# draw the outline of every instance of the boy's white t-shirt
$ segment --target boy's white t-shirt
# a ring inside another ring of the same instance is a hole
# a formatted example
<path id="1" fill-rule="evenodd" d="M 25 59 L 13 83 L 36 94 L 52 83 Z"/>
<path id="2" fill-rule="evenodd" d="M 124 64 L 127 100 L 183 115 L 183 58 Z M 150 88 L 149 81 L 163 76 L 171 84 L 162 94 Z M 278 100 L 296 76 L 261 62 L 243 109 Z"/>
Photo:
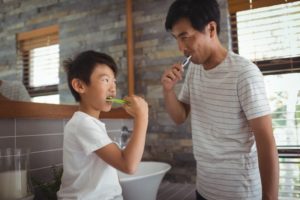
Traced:
<path id="1" fill-rule="evenodd" d="M 58 199 L 95 200 L 122 200 L 122 190 L 118 179 L 117 170 L 109 165 L 96 155 L 95 151 L 113 142 L 108 136 L 106 131 L 105 124 L 98 120 L 82 112 L 79 111 L 74 113 L 73 117 L 68 122 L 65 127 L 64 132 L 63 157 L 63 170 L 62 183 L 60 189 L 57 193 Z"/>

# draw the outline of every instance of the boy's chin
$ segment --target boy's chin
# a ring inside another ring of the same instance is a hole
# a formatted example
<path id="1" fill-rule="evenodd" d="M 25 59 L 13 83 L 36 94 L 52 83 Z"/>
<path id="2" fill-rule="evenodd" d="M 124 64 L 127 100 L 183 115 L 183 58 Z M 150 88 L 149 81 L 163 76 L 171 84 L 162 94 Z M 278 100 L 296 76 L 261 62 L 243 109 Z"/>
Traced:
<path id="1" fill-rule="evenodd" d="M 111 111 L 112 107 L 111 105 L 107 105 L 109 106 L 105 106 L 102 110 L 103 112 L 107 112 Z"/>

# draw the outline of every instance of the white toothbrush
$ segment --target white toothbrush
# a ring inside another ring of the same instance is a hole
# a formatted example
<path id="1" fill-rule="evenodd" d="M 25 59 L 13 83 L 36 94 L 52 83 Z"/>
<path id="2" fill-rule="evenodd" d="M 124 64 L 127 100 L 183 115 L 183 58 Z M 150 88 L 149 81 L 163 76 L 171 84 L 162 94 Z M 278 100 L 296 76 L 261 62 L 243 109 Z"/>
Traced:
<path id="1" fill-rule="evenodd" d="M 187 57 L 182 63 L 183 68 L 188 64 L 192 56 L 191 55 Z"/>

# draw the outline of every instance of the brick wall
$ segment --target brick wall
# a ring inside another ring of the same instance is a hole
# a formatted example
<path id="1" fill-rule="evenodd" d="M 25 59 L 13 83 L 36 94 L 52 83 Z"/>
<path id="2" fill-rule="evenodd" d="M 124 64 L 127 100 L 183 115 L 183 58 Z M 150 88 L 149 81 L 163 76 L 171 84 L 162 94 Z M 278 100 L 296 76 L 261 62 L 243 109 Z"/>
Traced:
<path id="1" fill-rule="evenodd" d="M 78 0 L 45 0 L 41 1 L 37 0 L 4 0 L 0 2 L 0 42 L 1 46 L 0 55 L 0 79 L 15 80 L 22 80 L 22 68 L 17 61 L 16 48 L 16 33 L 25 32 L 38 28 L 46 27 L 55 24 L 59 25 L 60 53 L 60 60 L 62 61 L 82 51 L 92 49 L 110 54 L 115 60 L 120 68 L 119 73 L 119 95 L 126 95 L 123 91 L 127 91 L 126 81 L 126 55 L 125 20 L 125 4 L 123 0 L 111 0 L 107 1 L 89 0 L 82 1 Z M 66 83 L 66 75 L 61 67 L 60 74 L 60 83 L 59 88 L 61 96 L 61 103 L 67 103 L 74 102 L 73 97 L 71 96 Z"/>
<path id="2" fill-rule="evenodd" d="M 42 1 L 34 0 L 1 0 L 0 5 L 0 78 L 22 80 L 22 68 L 17 65 L 16 58 L 15 37 L 16 33 L 22 32 L 54 24 L 58 24 L 60 28 L 60 59 L 63 60 L 83 50 L 92 49 L 105 52 L 113 56 L 120 68 L 118 90 L 120 96 L 125 95 L 127 90 L 126 61 L 125 0 L 109 0 L 105 1 L 95 0 L 87 0 L 83 1 L 75 0 L 46 0 Z M 144 158 L 146 160 L 156 160 L 168 162 L 172 165 L 172 169 L 166 176 L 167 180 L 178 182 L 195 182 L 195 163 L 192 153 L 192 142 L 189 121 L 182 125 L 177 126 L 171 121 L 164 108 L 160 78 L 163 71 L 173 63 L 182 60 L 182 56 L 178 50 L 176 42 L 164 29 L 164 21 L 169 6 L 174 0 L 134 0 L 133 5 L 135 51 L 135 85 L 136 93 L 143 94 L 151 106 L 150 113 L 150 120 Z M 230 43 L 228 27 L 227 1 L 219 0 L 221 11 L 221 42 L 229 49 Z M 59 88 L 62 102 L 66 103 L 74 101 L 67 88 L 65 76 L 61 69 Z M 177 92 L 180 88 L 180 83 L 176 88 Z"/>

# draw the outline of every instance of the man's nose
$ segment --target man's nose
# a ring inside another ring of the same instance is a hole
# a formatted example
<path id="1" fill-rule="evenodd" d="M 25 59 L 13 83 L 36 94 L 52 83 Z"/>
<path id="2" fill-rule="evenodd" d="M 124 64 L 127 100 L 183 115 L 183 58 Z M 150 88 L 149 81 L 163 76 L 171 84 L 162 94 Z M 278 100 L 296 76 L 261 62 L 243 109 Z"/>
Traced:
<path id="1" fill-rule="evenodd" d="M 177 41 L 179 51 L 184 52 L 185 52 L 186 48 L 186 46 L 184 42 L 179 39 Z"/>

